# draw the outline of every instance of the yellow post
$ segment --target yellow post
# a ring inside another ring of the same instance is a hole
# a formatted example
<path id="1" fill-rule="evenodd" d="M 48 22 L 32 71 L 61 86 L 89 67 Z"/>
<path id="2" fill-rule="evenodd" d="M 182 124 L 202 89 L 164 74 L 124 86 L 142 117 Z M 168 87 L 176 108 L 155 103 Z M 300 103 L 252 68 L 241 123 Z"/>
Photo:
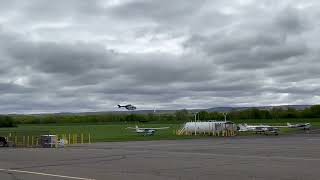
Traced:
<path id="1" fill-rule="evenodd" d="M 39 138 L 36 138 L 36 147 L 38 147 L 39 142 Z"/>
<path id="2" fill-rule="evenodd" d="M 55 148 L 58 148 L 59 135 L 57 133 L 56 135 L 56 139 L 57 137 L 55 144 Z"/>
<path id="3" fill-rule="evenodd" d="M 27 137 L 27 145 L 25 146 L 29 147 L 29 140 L 30 140 L 28 135 Z"/>
<path id="4" fill-rule="evenodd" d="M 69 132 L 68 137 L 68 143 L 71 144 L 71 137 Z"/>
<path id="5" fill-rule="evenodd" d="M 73 145 L 75 141 L 75 137 L 73 133 L 72 135 L 72 143 Z"/>
<path id="6" fill-rule="evenodd" d="M 89 132 L 88 137 L 88 143 L 91 144 L 91 136 Z"/>
<path id="7" fill-rule="evenodd" d="M 25 136 L 23 136 L 23 141 L 22 139 L 23 143 L 23 146 L 25 146 Z"/>
<path id="8" fill-rule="evenodd" d="M 81 133 L 81 144 L 83 144 L 83 133 Z"/>
<path id="9" fill-rule="evenodd" d="M 31 145 L 33 148 L 34 144 L 34 136 L 32 136 L 31 139 Z"/>
<path id="10" fill-rule="evenodd" d="M 8 141 L 12 140 L 11 139 L 11 133 L 9 133 L 8 137 Z"/>

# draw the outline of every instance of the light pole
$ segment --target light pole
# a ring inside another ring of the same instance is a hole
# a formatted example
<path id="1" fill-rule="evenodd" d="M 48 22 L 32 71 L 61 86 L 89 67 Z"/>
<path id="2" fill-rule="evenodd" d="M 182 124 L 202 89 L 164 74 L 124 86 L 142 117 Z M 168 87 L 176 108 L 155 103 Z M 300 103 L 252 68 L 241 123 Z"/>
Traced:
<path id="1" fill-rule="evenodd" d="M 199 112 L 196 112 L 194 115 L 194 121 L 198 121 L 197 120 L 199 121 L 200 120 L 199 116 Z M 197 115 L 198 115 L 198 116 L 197 117 Z"/>
<path id="2" fill-rule="evenodd" d="M 197 115 L 199 112 L 196 112 L 194 116 L 195 119 L 194 124 L 194 132 L 196 136 L 196 127 L 197 129 L 196 125 Z"/>
<path id="3" fill-rule="evenodd" d="M 228 113 L 226 112 L 223 113 L 224 117 L 224 121 L 226 122 L 226 118 Z"/>

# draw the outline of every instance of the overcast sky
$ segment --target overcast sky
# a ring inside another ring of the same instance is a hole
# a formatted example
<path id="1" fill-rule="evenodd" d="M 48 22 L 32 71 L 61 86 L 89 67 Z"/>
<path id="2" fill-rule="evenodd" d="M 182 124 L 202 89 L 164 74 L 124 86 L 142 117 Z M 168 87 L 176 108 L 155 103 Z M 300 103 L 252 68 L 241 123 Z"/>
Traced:
<path id="1" fill-rule="evenodd" d="M 320 102 L 320 3 L 316 0 L 176 0 L 92 0 L 88 1 L 76 0 L 0 0 L 0 113 L 23 113 L 101 111 L 117 110 L 116 105 L 129 103 L 136 105 L 140 109 L 161 109 L 206 108 L 220 106 L 249 106 L 299 104 L 316 104 Z"/>

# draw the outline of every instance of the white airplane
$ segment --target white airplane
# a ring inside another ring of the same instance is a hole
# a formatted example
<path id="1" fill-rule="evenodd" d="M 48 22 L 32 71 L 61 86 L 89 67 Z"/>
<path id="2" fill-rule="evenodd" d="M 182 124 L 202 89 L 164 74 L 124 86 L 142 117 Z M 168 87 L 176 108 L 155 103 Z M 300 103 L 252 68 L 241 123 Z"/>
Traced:
<path id="1" fill-rule="evenodd" d="M 277 128 L 286 127 L 288 126 L 278 126 L 262 125 L 255 125 L 239 124 L 238 127 L 239 127 L 238 131 L 241 132 L 251 132 L 260 133 L 260 134 L 262 133 L 266 135 L 271 134 L 278 135 L 279 133 L 278 134 L 279 129 Z"/>
<path id="2" fill-rule="evenodd" d="M 310 130 L 311 126 L 311 124 L 310 123 L 298 124 L 293 124 L 287 123 L 287 127 L 292 128 L 296 128 L 306 130 Z"/>
<path id="3" fill-rule="evenodd" d="M 139 134 L 143 134 L 145 136 L 149 135 L 147 136 L 155 135 L 153 134 L 157 131 L 155 130 L 167 129 L 170 127 L 166 127 L 152 128 L 140 128 L 136 125 L 135 127 L 127 127 L 127 129 L 135 129 L 135 132 Z"/>

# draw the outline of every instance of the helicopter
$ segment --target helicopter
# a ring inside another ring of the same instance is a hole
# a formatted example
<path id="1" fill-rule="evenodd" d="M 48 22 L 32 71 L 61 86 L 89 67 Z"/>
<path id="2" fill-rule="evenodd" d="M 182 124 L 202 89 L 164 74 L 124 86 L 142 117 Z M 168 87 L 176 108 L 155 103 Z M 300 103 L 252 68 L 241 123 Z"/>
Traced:
<path id="1" fill-rule="evenodd" d="M 118 103 L 118 108 L 122 108 L 123 107 L 127 109 L 128 110 L 135 110 L 136 108 L 136 107 L 130 104 L 124 105 L 119 105 Z"/>

